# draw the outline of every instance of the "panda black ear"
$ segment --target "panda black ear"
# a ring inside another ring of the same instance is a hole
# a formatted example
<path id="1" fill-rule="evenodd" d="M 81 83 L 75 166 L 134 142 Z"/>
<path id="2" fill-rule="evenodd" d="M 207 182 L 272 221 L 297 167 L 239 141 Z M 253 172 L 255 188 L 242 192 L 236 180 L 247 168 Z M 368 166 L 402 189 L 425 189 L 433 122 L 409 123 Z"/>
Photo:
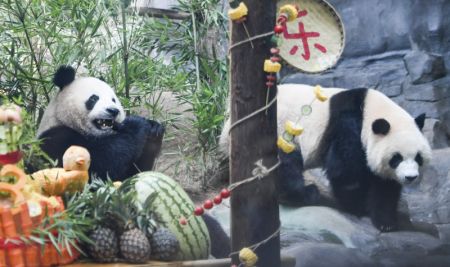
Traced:
<path id="1" fill-rule="evenodd" d="M 376 134 L 386 135 L 389 131 L 390 129 L 390 125 L 388 121 L 384 119 L 376 119 L 372 124 L 372 131 Z"/>
<path id="2" fill-rule="evenodd" d="M 423 113 L 421 114 L 415 118 L 415 122 L 419 129 L 422 131 L 422 130 L 424 126 L 426 116 L 425 113 Z"/>
<path id="3" fill-rule="evenodd" d="M 55 74 L 53 79 L 53 83 L 60 88 L 61 91 L 66 85 L 67 85 L 74 81 L 75 77 L 75 69 L 70 66 L 66 65 L 61 65 L 58 69 Z"/>

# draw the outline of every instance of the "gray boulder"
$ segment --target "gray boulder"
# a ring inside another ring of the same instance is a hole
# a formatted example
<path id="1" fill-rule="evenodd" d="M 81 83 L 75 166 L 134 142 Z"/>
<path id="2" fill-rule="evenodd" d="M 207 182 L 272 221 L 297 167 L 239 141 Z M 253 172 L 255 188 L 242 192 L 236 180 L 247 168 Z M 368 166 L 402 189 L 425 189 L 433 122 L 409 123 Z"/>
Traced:
<path id="1" fill-rule="evenodd" d="M 410 80 L 413 79 L 409 77 L 403 82 L 402 87 L 406 100 L 418 101 L 426 101 L 433 102 L 450 97 L 450 75 L 440 79 L 434 80 L 429 83 L 419 84 L 415 84 Z"/>
<path id="2" fill-rule="evenodd" d="M 440 247 L 443 243 L 438 239 L 430 235 L 424 233 L 416 232 L 409 232 L 405 231 L 403 232 L 399 232 L 381 233 L 378 237 L 379 246 L 370 253 L 375 256 L 396 251 L 400 253 L 405 252 L 411 253 L 415 255 L 426 255 L 430 252 Z"/>
<path id="3" fill-rule="evenodd" d="M 442 56 L 429 54 L 422 51 L 413 50 L 404 57 L 404 61 L 410 77 L 413 84 L 418 84 L 432 81 L 445 76 L 446 72 L 444 60 Z"/>
<path id="4" fill-rule="evenodd" d="M 406 231 L 385 233 L 381 233 L 372 226 L 368 218 L 358 218 L 340 212 L 330 208 L 321 207 L 285 208 L 281 207 L 282 228 L 281 239 L 286 241 L 287 237 L 290 242 L 286 243 L 282 252 L 297 259 L 297 267 L 322 266 L 421 266 L 416 263 L 429 263 L 433 266 L 440 266 L 447 261 L 450 256 L 450 251 L 446 249 L 441 240 L 426 233 Z"/>
<path id="5" fill-rule="evenodd" d="M 442 116 L 440 120 L 434 119 L 426 119 L 424 127 L 423 132 L 433 149 L 437 149 L 446 148 L 450 146 L 450 110 Z"/>
<path id="6" fill-rule="evenodd" d="M 437 225 L 440 238 L 446 242 L 450 242 L 450 228 L 446 226 L 450 225 L 450 148 L 433 150 L 433 158 L 429 165 L 425 168 L 422 179 L 418 185 L 410 187 L 405 187 L 402 197 L 406 200 L 408 207 L 409 213 L 412 223 L 427 223 Z"/>
<path id="7" fill-rule="evenodd" d="M 344 267 L 377 266 L 374 260 L 373 260 L 366 254 L 357 249 L 351 248 L 347 248 L 343 246 L 334 244 L 315 243 L 305 242 L 307 243 L 302 243 L 285 250 L 281 253 L 294 257 L 296 259 L 296 263 L 295 267 Z"/>
<path id="8" fill-rule="evenodd" d="M 326 207 L 311 207 L 293 208 L 280 206 L 280 214 L 282 225 L 282 236 L 283 246 L 288 247 L 299 242 L 306 241 L 313 241 L 317 242 L 341 244 L 349 248 L 354 248 L 363 247 L 368 250 L 373 249 L 377 244 L 376 236 L 378 232 L 372 225 L 368 219 L 361 220 L 351 215 L 344 214 L 334 209 Z"/>

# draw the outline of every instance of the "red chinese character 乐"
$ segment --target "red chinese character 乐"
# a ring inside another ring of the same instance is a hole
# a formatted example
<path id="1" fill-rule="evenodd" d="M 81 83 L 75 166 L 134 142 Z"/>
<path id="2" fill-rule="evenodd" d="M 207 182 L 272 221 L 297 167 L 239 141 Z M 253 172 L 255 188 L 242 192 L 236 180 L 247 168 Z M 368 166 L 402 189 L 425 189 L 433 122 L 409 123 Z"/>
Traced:
<path id="1" fill-rule="evenodd" d="M 306 60 L 310 60 L 310 50 L 308 40 L 308 38 L 319 37 L 321 33 L 317 32 L 306 32 L 305 29 L 303 22 L 299 22 L 298 24 L 299 28 L 299 32 L 297 33 L 292 33 L 294 34 L 288 33 L 286 22 L 282 24 L 283 28 L 283 35 L 285 39 L 300 39 L 302 42 L 304 53 L 300 55 Z M 326 47 L 318 43 L 314 43 L 314 47 L 318 50 L 323 53 L 326 53 L 327 51 Z M 290 53 L 291 55 L 295 55 L 297 53 L 299 46 L 295 45 L 291 48 Z M 298 18 L 308 15 L 306 10 L 303 10 L 298 12 Z"/>

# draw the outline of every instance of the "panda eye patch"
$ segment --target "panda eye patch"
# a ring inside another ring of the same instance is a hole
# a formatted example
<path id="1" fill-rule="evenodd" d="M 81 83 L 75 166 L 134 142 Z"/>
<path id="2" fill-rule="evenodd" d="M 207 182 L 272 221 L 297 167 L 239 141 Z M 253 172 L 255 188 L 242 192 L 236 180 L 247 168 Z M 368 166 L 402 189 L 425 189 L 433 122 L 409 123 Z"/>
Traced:
<path id="1" fill-rule="evenodd" d="M 98 96 L 94 94 L 89 97 L 89 98 L 85 103 L 86 109 L 88 110 L 92 110 L 95 105 L 98 101 L 99 100 L 99 96 Z"/>
<path id="2" fill-rule="evenodd" d="M 422 166 L 423 164 L 423 159 L 420 153 L 417 153 L 416 158 L 415 156 L 415 161 L 417 162 L 419 166 Z"/>
<path id="3" fill-rule="evenodd" d="M 390 167 L 394 169 L 396 169 L 398 166 L 403 160 L 403 158 L 400 153 L 395 153 L 392 157 L 389 162 Z"/>

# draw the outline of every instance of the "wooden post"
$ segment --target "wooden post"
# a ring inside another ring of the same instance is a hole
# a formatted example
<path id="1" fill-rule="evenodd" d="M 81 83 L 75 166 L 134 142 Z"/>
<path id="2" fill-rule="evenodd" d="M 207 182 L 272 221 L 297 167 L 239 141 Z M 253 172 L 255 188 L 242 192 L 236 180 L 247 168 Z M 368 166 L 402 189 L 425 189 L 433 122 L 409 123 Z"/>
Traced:
<path id="1" fill-rule="evenodd" d="M 237 251 L 266 239 L 279 228 L 279 210 L 277 201 L 276 178 L 276 170 L 262 180 L 243 185 L 233 191 L 231 197 L 231 229 L 232 251 Z M 270 58 L 270 49 L 272 45 L 269 36 L 252 41 L 254 48 L 249 42 L 231 49 L 231 119 L 232 123 L 266 105 L 266 74 L 263 69 L 264 60 Z M 267 112 L 262 112 L 240 124 L 231 130 L 230 161 L 230 175 L 231 183 L 235 183 L 251 176 L 257 160 L 263 159 L 263 165 L 269 168 L 277 163 L 277 155 L 276 140 L 277 136 L 276 123 L 276 102 Z M 247 6 L 249 11 L 245 24 L 251 37 L 273 31 L 275 23 L 276 7 L 276 0 L 248 0 L 243 1 Z M 280 249 L 279 234 L 256 250 L 259 259 L 257 265 L 259 267 L 273 267 L 280 266 Z M 232 25 L 231 45 L 249 38 L 243 25 L 231 21 Z M 271 87 L 269 102 L 275 95 L 277 87 Z M 238 255 L 233 255 L 232 260 L 233 264 L 239 264 Z"/>

